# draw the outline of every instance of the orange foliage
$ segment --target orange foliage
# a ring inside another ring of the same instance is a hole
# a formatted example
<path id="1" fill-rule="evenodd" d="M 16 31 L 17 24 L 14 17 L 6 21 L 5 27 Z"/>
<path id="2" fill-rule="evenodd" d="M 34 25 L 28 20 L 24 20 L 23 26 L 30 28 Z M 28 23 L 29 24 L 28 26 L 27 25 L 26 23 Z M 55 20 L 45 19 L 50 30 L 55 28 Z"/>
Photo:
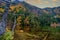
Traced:
<path id="1" fill-rule="evenodd" d="M 24 21 L 26 24 L 29 24 L 29 21 L 27 16 Z"/>
<path id="2" fill-rule="evenodd" d="M 22 30 L 20 30 L 20 33 L 25 32 Z"/>
<path id="3" fill-rule="evenodd" d="M 17 19 L 17 24 L 15 30 L 20 30 L 21 28 L 21 17 L 20 15 Z"/>
<path id="4" fill-rule="evenodd" d="M 10 6 L 10 10 L 8 11 L 12 11 L 17 7 L 13 6 Z"/>
<path id="5" fill-rule="evenodd" d="M 0 7 L 0 12 L 4 12 L 5 9 L 1 8 Z"/>
<path id="6" fill-rule="evenodd" d="M 21 17 L 20 15 L 17 19 L 18 22 L 21 18 Z"/>
<path id="7" fill-rule="evenodd" d="M 19 4 L 18 5 L 12 6 L 10 6 L 10 10 L 8 11 L 12 12 L 10 11 L 19 12 L 20 9 L 24 10 L 25 12 L 26 10 L 23 5 Z"/>
<path id="8" fill-rule="evenodd" d="M 28 32 L 30 30 L 29 26 L 25 26 L 24 31 Z"/>
<path id="9" fill-rule="evenodd" d="M 8 33 L 10 31 L 7 27 L 6 30 Z"/>

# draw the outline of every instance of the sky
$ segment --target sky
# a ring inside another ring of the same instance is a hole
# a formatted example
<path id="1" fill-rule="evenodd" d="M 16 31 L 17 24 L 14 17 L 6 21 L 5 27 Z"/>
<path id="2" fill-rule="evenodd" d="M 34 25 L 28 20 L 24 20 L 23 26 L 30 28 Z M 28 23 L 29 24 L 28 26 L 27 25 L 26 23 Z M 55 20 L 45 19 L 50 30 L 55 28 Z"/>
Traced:
<path id="1" fill-rule="evenodd" d="M 60 6 L 60 0 L 18 0 L 20 1 L 24 1 L 30 4 L 41 8 L 50 7 L 55 7 Z"/>

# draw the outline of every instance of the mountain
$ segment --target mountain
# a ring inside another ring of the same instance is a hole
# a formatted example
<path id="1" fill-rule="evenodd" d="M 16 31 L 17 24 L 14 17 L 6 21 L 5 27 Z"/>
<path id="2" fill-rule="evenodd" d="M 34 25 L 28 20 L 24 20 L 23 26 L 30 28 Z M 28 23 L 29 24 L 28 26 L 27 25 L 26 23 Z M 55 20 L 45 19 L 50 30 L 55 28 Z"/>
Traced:
<path id="1" fill-rule="evenodd" d="M 51 14 L 56 14 L 54 15 L 59 14 L 60 14 L 60 5 L 59 7 L 47 8 L 42 9 Z"/>
<path id="2" fill-rule="evenodd" d="M 42 9 L 32 5 L 25 2 L 22 2 L 22 4 L 26 7 L 28 11 L 34 13 L 40 14 L 44 11 Z"/>
<path id="3" fill-rule="evenodd" d="M 43 8 L 39 8 L 37 7 L 32 5 L 25 2 L 23 2 L 24 6 L 31 12 L 39 14 L 46 13 L 54 15 L 58 14 L 59 16 L 60 12 L 60 6 L 58 7 L 48 8 L 50 7 L 45 8 L 41 9 Z"/>
<path id="4" fill-rule="evenodd" d="M 26 2 L 25 1 L 21 2 L 17 0 L 14 1 L 10 4 L 15 5 L 20 4 L 21 7 L 22 5 L 21 9 L 23 7 L 27 9 L 27 11 L 34 13 L 40 15 L 38 14 L 46 13 L 54 15 L 60 15 L 60 5 L 59 7 L 55 7 L 51 8 L 50 7 L 44 8 L 39 8 L 30 4 Z"/>

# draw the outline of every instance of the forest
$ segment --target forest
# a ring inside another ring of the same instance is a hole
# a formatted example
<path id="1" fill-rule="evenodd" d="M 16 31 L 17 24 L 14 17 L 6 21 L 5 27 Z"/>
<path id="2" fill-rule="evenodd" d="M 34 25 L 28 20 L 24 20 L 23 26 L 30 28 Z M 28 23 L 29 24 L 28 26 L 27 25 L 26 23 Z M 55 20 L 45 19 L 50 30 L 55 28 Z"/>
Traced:
<path id="1" fill-rule="evenodd" d="M 10 5 L 9 3 L 7 4 L 2 3 L 0 9 L 0 32 L 1 36 L 0 34 L 0 40 L 60 40 L 60 25 L 58 25 L 60 19 L 60 15 L 59 14 L 57 18 L 51 14 L 43 13 L 39 15 L 28 11 L 27 8 L 20 4 L 16 5 Z M 8 5 L 8 6 L 7 7 L 7 5 Z M 6 7 L 5 8 L 5 6 L 6 6 Z"/>

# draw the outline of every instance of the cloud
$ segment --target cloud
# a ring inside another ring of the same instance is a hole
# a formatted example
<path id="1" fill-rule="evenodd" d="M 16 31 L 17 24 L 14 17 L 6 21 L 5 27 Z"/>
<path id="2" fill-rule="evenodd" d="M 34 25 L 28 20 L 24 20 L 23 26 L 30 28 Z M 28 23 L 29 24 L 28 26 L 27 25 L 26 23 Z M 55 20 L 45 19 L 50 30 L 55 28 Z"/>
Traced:
<path id="1" fill-rule="evenodd" d="M 60 0 L 23 0 L 30 4 L 41 8 L 47 7 L 51 7 L 60 6 Z"/>
<path id="2" fill-rule="evenodd" d="M 42 4 L 42 1 L 40 0 L 24 0 L 27 2 L 34 4 Z"/>
<path id="3" fill-rule="evenodd" d="M 46 4 L 47 4 L 51 3 L 48 1 L 43 2 Z"/>
<path id="4" fill-rule="evenodd" d="M 54 6 L 56 6 L 56 3 L 51 4 Z"/>
<path id="5" fill-rule="evenodd" d="M 57 2 L 59 0 L 52 0 L 53 2 Z"/>

